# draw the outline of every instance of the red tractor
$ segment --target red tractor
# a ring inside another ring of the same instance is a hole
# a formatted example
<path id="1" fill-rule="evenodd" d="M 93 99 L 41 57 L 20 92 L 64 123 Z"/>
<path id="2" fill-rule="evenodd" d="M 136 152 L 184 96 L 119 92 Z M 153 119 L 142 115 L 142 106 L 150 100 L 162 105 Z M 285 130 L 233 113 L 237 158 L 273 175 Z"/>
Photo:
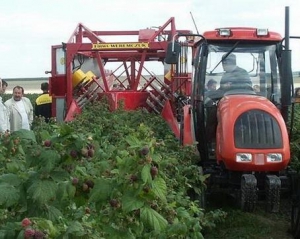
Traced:
<path id="1" fill-rule="evenodd" d="M 288 125 L 290 117 L 289 109 L 292 104 L 293 88 L 293 78 L 291 68 L 291 52 L 289 48 L 289 33 L 287 20 L 286 27 L 286 37 L 282 38 L 279 34 L 263 29 L 236 27 L 221 28 L 194 35 L 195 39 L 192 49 L 193 67 L 192 90 L 190 108 L 184 112 L 181 123 L 183 128 L 181 134 L 189 134 L 188 129 L 192 127 L 197 144 L 201 159 L 200 163 L 204 174 L 209 174 L 208 183 L 208 191 L 217 188 L 229 192 L 238 197 L 242 211 L 253 211 L 260 195 L 266 198 L 268 211 L 278 212 L 280 203 L 280 196 L 282 191 L 291 189 L 292 172 L 288 167 L 291 157 Z M 176 66 L 182 57 L 181 50 L 180 36 L 188 36 L 179 33 L 173 42 L 169 46 L 165 62 Z M 207 84 L 210 80 L 217 85 L 218 90 L 208 90 Z M 288 17 L 288 7 L 286 13 Z"/>

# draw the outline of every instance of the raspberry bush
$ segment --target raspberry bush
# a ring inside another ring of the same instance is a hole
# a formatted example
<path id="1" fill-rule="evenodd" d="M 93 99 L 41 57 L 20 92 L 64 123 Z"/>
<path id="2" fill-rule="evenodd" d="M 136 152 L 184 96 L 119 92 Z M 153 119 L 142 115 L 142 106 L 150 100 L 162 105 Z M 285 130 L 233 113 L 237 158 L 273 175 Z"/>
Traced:
<path id="1" fill-rule="evenodd" d="M 131 238 L 203 238 L 203 231 L 208 227 L 212 227 L 216 221 L 221 220 L 226 216 L 222 211 L 206 211 L 199 207 L 198 202 L 191 200 L 188 193 L 191 189 L 201 195 L 206 176 L 200 175 L 194 146 L 181 147 L 163 120 L 158 116 L 139 111 L 128 112 L 121 110 L 109 112 L 105 103 L 95 103 L 86 107 L 83 113 L 72 122 L 59 124 L 54 122 L 47 124 L 39 119 L 35 119 L 33 131 L 20 130 L 11 134 L 0 134 L 0 238 Z"/>

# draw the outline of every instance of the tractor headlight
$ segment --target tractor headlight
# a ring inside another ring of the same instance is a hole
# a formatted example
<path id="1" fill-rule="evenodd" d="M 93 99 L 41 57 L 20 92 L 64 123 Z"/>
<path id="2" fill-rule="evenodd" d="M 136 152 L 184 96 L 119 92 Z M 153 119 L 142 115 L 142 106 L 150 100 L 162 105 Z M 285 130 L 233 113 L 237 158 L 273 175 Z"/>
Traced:
<path id="1" fill-rule="evenodd" d="M 231 30 L 229 29 L 219 29 L 219 35 L 222 36 L 230 36 L 231 34 Z"/>
<path id="2" fill-rule="evenodd" d="M 252 162 L 252 154 L 248 153 L 237 153 L 236 156 L 236 162 Z"/>
<path id="3" fill-rule="evenodd" d="M 282 154 L 278 153 L 269 153 L 267 156 L 267 162 L 282 162 Z"/>
<path id="4" fill-rule="evenodd" d="M 256 29 L 256 32 L 257 36 L 267 36 L 269 32 L 268 33 L 268 29 Z"/>

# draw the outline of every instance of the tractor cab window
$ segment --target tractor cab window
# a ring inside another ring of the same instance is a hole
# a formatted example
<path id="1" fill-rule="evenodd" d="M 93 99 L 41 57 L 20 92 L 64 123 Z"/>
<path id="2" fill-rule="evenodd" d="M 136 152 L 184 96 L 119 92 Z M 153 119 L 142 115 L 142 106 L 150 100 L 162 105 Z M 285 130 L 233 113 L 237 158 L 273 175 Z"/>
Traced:
<path id="1" fill-rule="evenodd" d="M 276 56 L 276 45 L 245 45 L 240 43 L 233 47 L 233 45 L 215 44 L 211 44 L 208 48 L 209 50 L 207 60 L 205 83 L 206 88 L 205 91 L 209 91 L 208 84 L 213 80 L 216 84 L 217 91 L 223 91 L 221 95 L 226 94 L 255 94 L 266 97 L 272 101 L 279 102 L 280 96 L 280 81 L 278 71 L 278 66 Z"/>

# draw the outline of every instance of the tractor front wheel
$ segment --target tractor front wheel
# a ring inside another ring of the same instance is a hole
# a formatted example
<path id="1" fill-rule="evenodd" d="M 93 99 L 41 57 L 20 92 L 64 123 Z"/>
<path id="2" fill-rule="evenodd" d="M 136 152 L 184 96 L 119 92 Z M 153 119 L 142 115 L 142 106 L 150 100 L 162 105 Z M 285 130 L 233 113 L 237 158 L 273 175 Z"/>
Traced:
<path id="1" fill-rule="evenodd" d="M 281 181 L 279 177 L 275 175 L 267 175 L 266 178 L 266 198 L 267 206 L 266 208 L 267 212 L 271 212 L 275 213 L 279 212 L 280 206 L 280 199 L 281 185 Z"/>
<path id="2" fill-rule="evenodd" d="M 240 200 L 240 204 L 241 210 L 248 212 L 253 212 L 255 208 L 257 201 L 257 180 L 254 175 L 250 174 L 243 174 L 241 180 Z"/>

